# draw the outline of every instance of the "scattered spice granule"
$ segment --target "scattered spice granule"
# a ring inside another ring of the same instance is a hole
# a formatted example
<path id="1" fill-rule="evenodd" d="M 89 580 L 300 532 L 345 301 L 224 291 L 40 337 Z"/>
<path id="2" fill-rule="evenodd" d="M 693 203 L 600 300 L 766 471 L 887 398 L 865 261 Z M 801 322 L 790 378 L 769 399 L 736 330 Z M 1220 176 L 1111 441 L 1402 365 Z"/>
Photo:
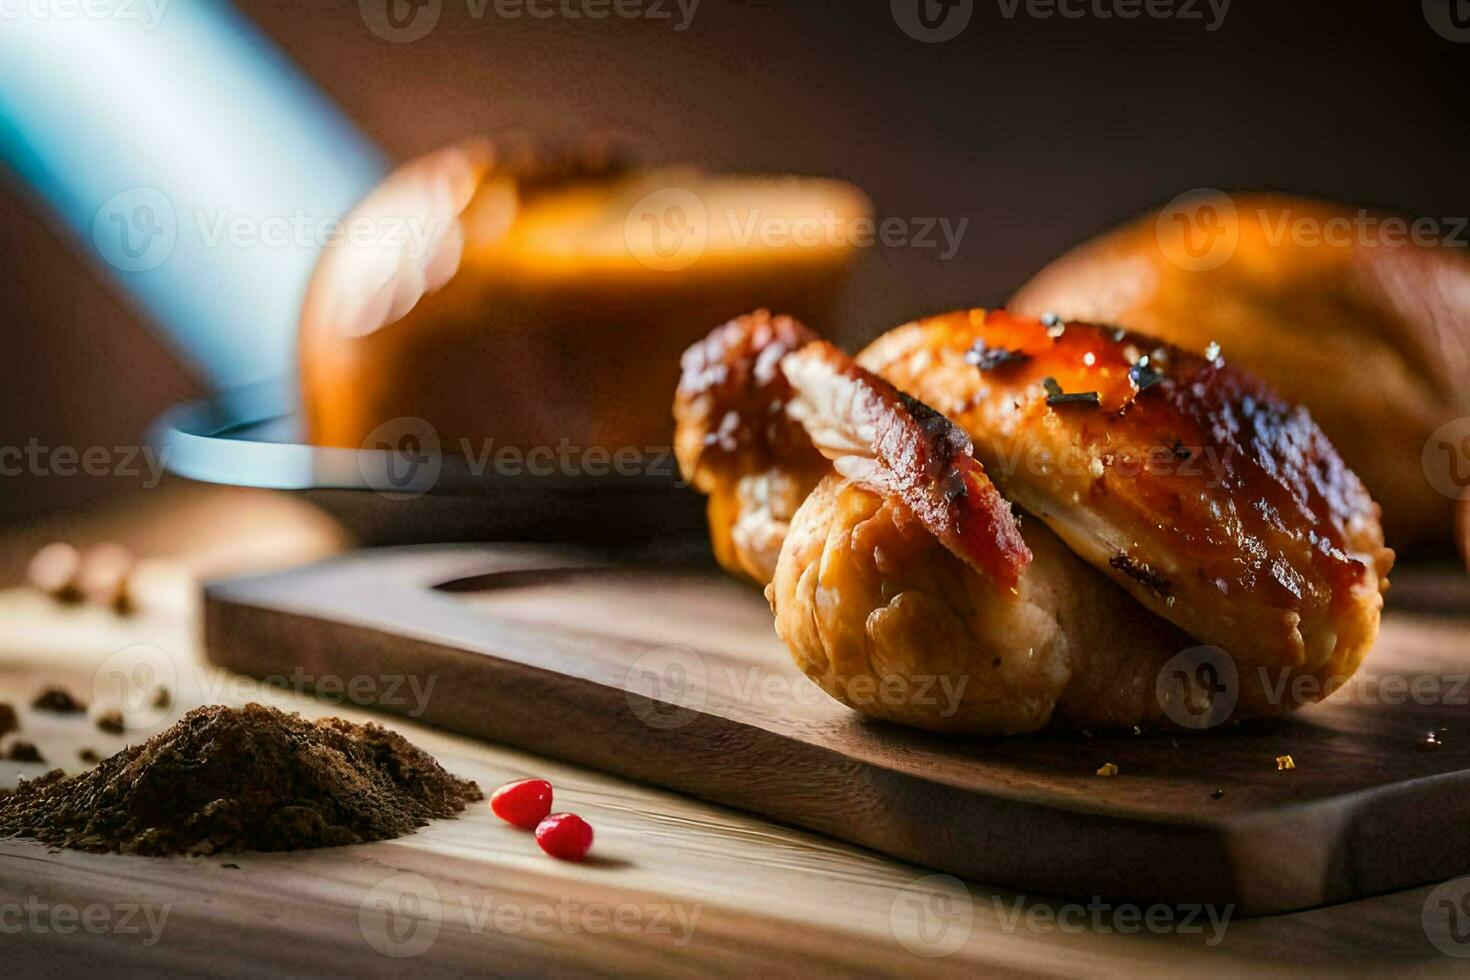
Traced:
<path id="1" fill-rule="evenodd" d="M 96 751 L 88 747 L 84 747 L 78 751 L 78 756 L 81 761 L 91 764 L 94 764 L 100 761 L 100 756 Z"/>
<path id="2" fill-rule="evenodd" d="M 123 714 L 119 709 L 113 708 L 105 711 L 98 715 L 95 721 L 96 726 L 99 730 L 111 734 L 123 734 L 126 728 Z"/>
<path id="3" fill-rule="evenodd" d="M 85 597 L 79 583 L 82 558 L 77 548 L 64 542 L 54 542 L 41 548 L 32 556 L 27 568 L 27 576 L 34 587 L 59 602 L 66 604 L 80 603 Z"/>
<path id="4" fill-rule="evenodd" d="M 1115 776 L 1119 773 L 1119 767 L 1115 764 L 1111 762 L 1107 762 L 1096 770 L 1096 775 L 1108 777 Z"/>
<path id="5" fill-rule="evenodd" d="M 32 702 L 31 706 L 34 710 L 65 714 L 81 713 L 85 711 L 85 706 L 79 702 L 67 691 L 59 687 L 48 687 L 39 694 Z"/>
<path id="6" fill-rule="evenodd" d="M 1211 794 L 1211 798 L 1217 800 L 1222 799 L 1225 795 L 1225 791 L 1222 789 L 1214 789 Z"/>
<path id="7" fill-rule="evenodd" d="M 7 703 L 0 703 L 0 736 L 10 733 L 19 729 L 19 722 L 14 707 Z"/>
<path id="8" fill-rule="evenodd" d="M 343 845 L 400 837 L 433 819 L 456 816 L 469 803 L 484 798 L 475 783 L 455 777 L 401 736 L 374 724 L 357 725 L 335 717 L 315 722 L 256 703 L 240 708 L 209 706 L 190 711 L 180 722 L 143 743 L 126 748 L 90 770 L 68 780 L 60 770 L 20 784 L 14 794 L 0 801 L 0 837 L 30 837 L 54 846 L 145 855 L 204 854 L 250 850 L 275 851 Z"/>
<path id="9" fill-rule="evenodd" d="M 112 609 L 123 616 L 133 611 L 130 579 L 136 564 L 135 556 L 125 547 L 116 543 L 106 542 L 88 550 L 83 557 L 78 577 L 81 589 L 94 604 Z"/>
<path id="10" fill-rule="evenodd" d="M 140 611 L 140 606 L 134 595 L 130 577 L 125 577 L 119 584 L 110 604 L 112 611 L 120 617 L 131 617 Z"/>
<path id="11" fill-rule="evenodd" d="M 172 707 L 172 696 L 170 691 L 167 687 L 160 685 L 154 689 L 150 702 L 151 707 L 162 710 Z"/>
<path id="12" fill-rule="evenodd" d="M 1276 765 L 1278 771 L 1292 770 L 1297 767 L 1292 756 L 1288 754 L 1276 757 Z"/>
<path id="13" fill-rule="evenodd" d="M 12 741 L 4 757 L 10 761 L 29 762 L 45 762 L 37 746 L 33 743 L 21 740 Z"/>

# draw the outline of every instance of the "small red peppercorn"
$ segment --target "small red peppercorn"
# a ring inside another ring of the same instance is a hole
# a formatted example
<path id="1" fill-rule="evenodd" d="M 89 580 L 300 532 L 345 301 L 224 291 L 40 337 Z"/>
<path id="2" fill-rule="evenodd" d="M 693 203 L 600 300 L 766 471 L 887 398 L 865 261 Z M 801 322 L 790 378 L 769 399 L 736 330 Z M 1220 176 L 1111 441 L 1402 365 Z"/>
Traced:
<path id="1" fill-rule="evenodd" d="M 589 824 L 579 816 L 569 813 L 550 814 L 536 827 L 536 838 L 539 846 L 548 854 L 558 859 L 576 862 L 583 859 L 593 842 L 593 831 Z"/>
<path id="2" fill-rule="evenodd" d="M 502 819 L 523 829 L 534 830 L 551 810 L 553 795 L 552 785 L 548 781 L 540 779 L 526 779 L 509 783 L 494 791 L 490 799 L 490 805 L 493 812 Z"/>

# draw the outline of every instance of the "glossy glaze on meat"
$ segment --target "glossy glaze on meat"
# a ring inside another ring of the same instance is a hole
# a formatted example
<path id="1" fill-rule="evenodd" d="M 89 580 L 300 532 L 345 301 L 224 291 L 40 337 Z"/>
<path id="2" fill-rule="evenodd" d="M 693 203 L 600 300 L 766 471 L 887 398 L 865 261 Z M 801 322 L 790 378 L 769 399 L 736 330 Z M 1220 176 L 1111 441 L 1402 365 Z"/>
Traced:
<path id="1" fill-rule="evenodd" d="M 1169 728 L 1182 724 L 1157 687 L 1181 652 L 1214 642 L 1238 668 L 1237 702 L 1222 724 L 1283 714 L 1304 702 L 1279 693 L 1306 676 L 1320 698 L 1348 679 L 1376 635 L 1383 582 L 1393 555 L 1383 547 L 1375 506 L 1304 413 L 1284 405 L 1258 382 L 1224 364 L 1107 328 L 1049 323 L 969 311 L 897 328 L 854 361 L 790 321 L 761 314 L 728 323 L 688 355 L 676 410 L 681 463 L 710 498 L 711 535 L 722 564 L 767 586 L 778 632 L 805 673 L 828 693 L 865 714 L 936 730 L 1000 734 L 1033 731 L 1055 722 L 1091 729 Z M 1006 498 L 1036 517 L 1018 526 Z"/>
<path id="2" fill-rule="evenodd" d="M 676 429 L 675 449 L 683 472 L 699 490 L 721 470 L 748 471 L 779 461 L 801 465 L 815 458 L 810 441 L 786 416 L 785 409 L 791 395 L 790 386 L 778 365 L 784 356 L 819 338 L 790 316 L 773 316 L 764 309 L 726 323 L 689 348 L 681 359 L 681 375 L 674 406 Z"/>
<path id="3" fill-rule="evenodd" d="M 970 439 L 948 419 L 864 369 L 791 318 L 760 311 L 721 326 L 685 353 L 675 405 L 676 451 L 684 476 L 710 498 L 710 517 L 717 555 L 726 566 L 763 584 L 771 579 L 782 539 L 797 506 L 832 463 L 846 478 L 902 499 L 927 529 L 957 555 L 1010 588 L 1030 558 L 1009 507 L 973 457 Z"/>
<path id="4" fill-rule="evenodd" d="M 1010 508 L 973 456 L 971 439 L 950 420 L 865 369 L 830 344 L 816 340 L 782 359 L 780 367 L 793 388 L 786 414 L 802 423 L 817 448 L 830 460 L 841 476 L 876 492 L 901 499 L 924 527 L 953 553 L 1008 588 L 1014 585 L 1031 558 Z"/>
<path id="5" fill-rule="evenodd" d="M 790 520 L 804 499 L 830 467 L 800 425 L 785 413 L 792 391 L 778 364 L 787 354 L 817 339 L 813 333 L 789 316 L 773 316 L 764 309 L 723 324 L 685 352 L 673 410 L 676 425 L 674 447 L 683 477 L 708 498 L 707 510 L 713 551 L 723 568 L 763 586 L 771 580 Z"/>
<path id="6" fill-rule="evenodd" d="M 1376 632 L 1382 582 L 1393 556 L 1384 546 L 1376 506 L 1304 410 L 1284 404 L 1263 383 L 1227 364 L 1106 326 L 1051 322 L 974 309 L 940 316 L 891 330 L 860 355 L 859 362 L 949 415 L 975 439 L 977 453 L 1005 495 L 1048 523 L 1077 554 L 1127 588 L 1140 602 L 1205 642 L 1218 644 L 1250 663 L 1304 667 L 1351 675 Z"/>

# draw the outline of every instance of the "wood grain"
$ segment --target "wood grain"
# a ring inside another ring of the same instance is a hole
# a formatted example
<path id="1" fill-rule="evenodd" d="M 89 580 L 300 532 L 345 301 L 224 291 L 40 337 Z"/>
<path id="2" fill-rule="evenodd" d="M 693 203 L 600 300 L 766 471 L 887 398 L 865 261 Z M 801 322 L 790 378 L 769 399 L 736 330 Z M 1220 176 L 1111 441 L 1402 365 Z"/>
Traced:
<path id="1" fill-rule="evenodd" d="M 1470 816 L 1470 735 L 1464 725 L 1470 640 L 1459 619 L 1391 617 L 1361 682 L 1332 703 L 1307 709 L 1285 723 L 1229 733 L 1172 738 L 1047 736 L 1004 740 L 955 739 L 867 721 L 819 694 L 795 671 L 772 632 L 762 598 L 705 568 L 668 564 L 610 564 L 608 557 L 529 547 L 467 546 L 375 550 L 280 574 L 216 585 L 207 596 L 207 646 L 213 663 L 259 677 L 404 677 L 433 692 L 415 702 L 378 705 L 448 728 L 737 807 L 873 849 L 920 866 L 1034 893 L 1135 902 L 1210 903 L 1257 915 L 1381 893 L 1470 871 L 1470 838 L 1443 831 Z M 1418 750 L 1424 732 L 1449 728 L 1438 751 Z M 1381 678 L 1435 692 L 1428 698 L 1377 686 Z M 1094 774 L 1105 761 L 1120 767 L 1118 778 Z M 1290 754 L 1297 768 L 1279 772 L 1275 759 Z"/>
<path id="2" fill-rule="evenodd" d="M 26 591 L 0 592 L 0 699 L 19 705 L 23 730 L 57 764 L 78 772 L 80 746 L 111 752 L 166 725 L 197 703 L 257 700 L 308 715 L 384 721 L 434 754 L 450 769 L 490 787 L 534 773 L 556 783 L 559 806 L 581 813 L 597 827 L 599 863 L 578 866 L 549 861 L 522 835 L 480 808 L 393 842 L 288 854 L 158 859 L 57 852 L 23 841 L 0 842 L 0 909 L 147 907 L 168 914 L 156 943 L 146 933 L 7 929 L 3 940 L 6 971 L 21 975 L 259 975 L 270 971 L 306 976 L 544 974 L 749 975 L 976 974 L 1010 976 L 1340 975 L 1345 972 L 1447 974 L 1460 962 L 1442 955 L 1424 936 L 1427 887 L 1287 916 L 1230 920 L 1219 941 L 1207 930 L 1121 931 L 1114 916 L 1059 929 L 1055 916 L 1074 922 L 1079 906 L 943 877 L 842 843 L 703 802 L 343 703 L 343 697 L 317 698 L 208 667 L 199 657 L 197 615 L 186 607 L 127 620 L 90 608 L 63 608 Z M 23 706 L 43 686 L 60 681 L 83 696 L 112 653 L 142 642 L 164 649 L 177 671 L 176 703 L 168 715 L 124 736 L 106 736 L 83 719 L 41 715 Z M 428 881 L 439 898 L 417 921 L 439 923 L 432 945 L 414 957 L 387 957 L 366 940 L 363 912 L 406 874 Z M 614 937 L 579 928 L 516 928 L 516 916 L 564 904 L 578 908 L 631 907 L 645 926 Z M 701 912 L 690 942 L 652 928 L 652 909 L 681 905 Z M 0 768 L 0 786 L 47 766 L 11 763 Z M 482 917 L 486 903 L 512 910 L 505 923 Z M 1433 621 L 1424 642 L 1438 644 L 1441 634 Z M 915 924 L 915 907 L 934 920 Z"/>

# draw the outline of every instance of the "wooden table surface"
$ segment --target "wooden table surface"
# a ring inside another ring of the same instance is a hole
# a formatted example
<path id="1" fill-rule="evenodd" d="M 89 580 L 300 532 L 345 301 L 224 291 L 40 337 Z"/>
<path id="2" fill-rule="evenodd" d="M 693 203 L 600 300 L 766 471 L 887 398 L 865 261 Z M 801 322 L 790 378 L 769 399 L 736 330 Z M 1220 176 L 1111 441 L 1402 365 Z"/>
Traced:
<path id="1" fill-rule="evenodd" d="M 1281 917 L 1222 921 L 1230 910 L 1153 910 L 1059 902 L 946 878 L 757 818 L 602 775 L 215 671 L 199 660 L 197 604 L 189 576 L 159 577 L 148 612 L 126 619 L 94 607 L 63 607 L 23 587 L 0 592 L 0 700 L 18 706 L 24 733 L 48 756 L 48 764 L 0 763 L 0 786 L 56 766 L 80 772 L 79 748 L 107 754 L 170 723 L 194 704 L 261 701 L 306 714 L 385 722 L 485 789 L 531 774 L 553 780 L 558 806 L 579 812 L 597 828 L 596 861 L 574 866 L 546 858 L 528 835 L 496 820 L 484 804 L 396 841 L 307 852 L 162 859 L 56 852 L 30 842 L 0 841 L 0 932 L 5 965 L 17 975 L 138 974 L 628 974 L 908 974 L 1177 975 L 1452 974 L 1470 971 L 1470 959 L 1445 955 L 1429 936 L 1470 957 L 1470 944 L 1444 940 L 1445 898 L 1467 893 L 1428 887 Z M 82 719 L 36 714 L 25 705 L 38 689 L 59 681 L 87 699 L 107 658 L 138 643 L 161 648 L 177 666 L 174 709 L 146 731 L 107 736 Z"/>

